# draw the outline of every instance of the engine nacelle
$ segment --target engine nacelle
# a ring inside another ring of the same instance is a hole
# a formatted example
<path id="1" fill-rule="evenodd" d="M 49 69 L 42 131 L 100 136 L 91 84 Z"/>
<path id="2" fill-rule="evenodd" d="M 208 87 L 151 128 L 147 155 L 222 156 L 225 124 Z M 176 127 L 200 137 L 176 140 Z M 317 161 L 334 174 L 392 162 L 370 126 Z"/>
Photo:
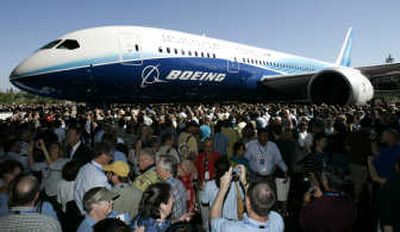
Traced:
<path id="1" fill-rule="evenodd" d="M 374 94 L 374 90 L 370 81 L 359 71 L 354 69 L 341 67 L 323 70 L 312 77 L 308 84 L 308 97 L 311 102 L 316 104 L 320 104 L 324 103 L 329 104 L 348 105 L 355 104 L 357 105 L 364 104 L 372 98 Z"/>

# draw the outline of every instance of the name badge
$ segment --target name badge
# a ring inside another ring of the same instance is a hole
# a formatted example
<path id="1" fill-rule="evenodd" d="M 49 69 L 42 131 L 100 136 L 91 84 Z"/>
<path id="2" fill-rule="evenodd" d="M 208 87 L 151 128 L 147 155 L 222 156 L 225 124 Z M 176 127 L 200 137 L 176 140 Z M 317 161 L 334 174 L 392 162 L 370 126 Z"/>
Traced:
<path id="1" fill-rule="evenodd" d="M 267 170 L 266 169 L 266 161 L 264 157 L 263 156 L 259 158 L 258 166 L 258 170 L 260 174 L 265 174 Z"/>

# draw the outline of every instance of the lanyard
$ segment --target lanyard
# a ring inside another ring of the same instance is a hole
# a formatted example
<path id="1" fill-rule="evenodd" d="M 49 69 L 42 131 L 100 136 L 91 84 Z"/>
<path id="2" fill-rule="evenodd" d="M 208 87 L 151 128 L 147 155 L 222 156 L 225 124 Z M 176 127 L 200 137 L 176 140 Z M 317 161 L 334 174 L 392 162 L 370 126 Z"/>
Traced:
<path id="1" fill-rule="evenodd" d="M 264 149 L 264 145 L 263 147 L 258 141 L 258 145 L 257 143 L 258 147 L 259 150 L 261 155 L 264 156 L 264 154 L 267 154 L 268 147 L 266 143 L 265 147 Z"/>
<path id="2" fill-rule="evenodd" d="M 204 163 L 204 171 L 208 171 L 208 162 L 209 162 L 208 158 L 208 154 L 209 153 L 205 152 Z"/>

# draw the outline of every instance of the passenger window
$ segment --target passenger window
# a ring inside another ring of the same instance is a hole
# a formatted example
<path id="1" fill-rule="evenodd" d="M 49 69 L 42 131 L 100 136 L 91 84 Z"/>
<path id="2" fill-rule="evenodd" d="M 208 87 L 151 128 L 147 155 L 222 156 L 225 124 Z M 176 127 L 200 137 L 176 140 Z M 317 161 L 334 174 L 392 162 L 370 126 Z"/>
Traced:
<path id="1" fill-rule="evenodd" d="M 195 57 L 198 57 L 198 52 L 196 50 L 194 53 Z"/>
<path id="2" fill-rule="evenodd" d="M 60 49 L 65 49 L 72 50 L 76 49 L 80 47 L 79 43 L 75 40 L 68 39 L 64 41 L 63 42 L 55 48 Z"/>
<path id="3" fill-rule="evenodd" d="M 139 45 L 135 44 L 135 50 L 138 51 L 139 51 Z"/>
<path id="4" fill-rule="evenodd" d="M 178 51 L 175 47 L 174 52 L 176 54 L 178 54 Z"/>
<path id="5" fill-rule="evenodd" d="M 161 54 L 163 51 L 162 47 L 159 47 L 158 50 Z"/>
<path id="6" fill-rule="evenodd" d="M 191 56 L 192 56 L 192 52 L 190 51 L 188 51 L 188 55 Z"/>
<path id="7" fill-rule="evenodd" d="M 170 53 L 170 48 L 168 46 L 166 50 L 167 50 L 167 53 Z"/>

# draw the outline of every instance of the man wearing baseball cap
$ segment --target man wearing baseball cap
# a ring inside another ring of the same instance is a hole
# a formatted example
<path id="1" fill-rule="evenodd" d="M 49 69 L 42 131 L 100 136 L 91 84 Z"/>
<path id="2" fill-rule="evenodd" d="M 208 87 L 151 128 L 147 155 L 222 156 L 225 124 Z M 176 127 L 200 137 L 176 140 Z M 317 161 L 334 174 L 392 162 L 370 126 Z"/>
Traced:
<path id="1" fill-rule="evenodd" d="M 133 185 L 129 184 L 129 179 L 130 167 L 126 162 L 122 161 L 116 161 L 111 164 L 104 166 L 104 170 L 106 171 L 109 181 L 113 186 L 111 191 L 119 195 L 119 197 L 114 201 L 113 208 L 116 212 L 123 213 L 129 214 L 130 217 L 134 217 L 137 213 L 140 200 L 142 196 L 142 192 L 138 188 Z"/>
<path id="2" fill-rule="evenodd" d="M 78 228 L 77 232 L 90 232 L 94 229 L 92 227 L 99 221 L 108 217 L 109 217 L 112 212 L 113 208 L 113 200 L 117 199 L 119 196 L 118 194 L 111 191 L 104 187 L 94 187 L 85 193 L 82 200 L 83 202 L 83 207 L 86 213 L 84 220 L 82 222 Z"/>

